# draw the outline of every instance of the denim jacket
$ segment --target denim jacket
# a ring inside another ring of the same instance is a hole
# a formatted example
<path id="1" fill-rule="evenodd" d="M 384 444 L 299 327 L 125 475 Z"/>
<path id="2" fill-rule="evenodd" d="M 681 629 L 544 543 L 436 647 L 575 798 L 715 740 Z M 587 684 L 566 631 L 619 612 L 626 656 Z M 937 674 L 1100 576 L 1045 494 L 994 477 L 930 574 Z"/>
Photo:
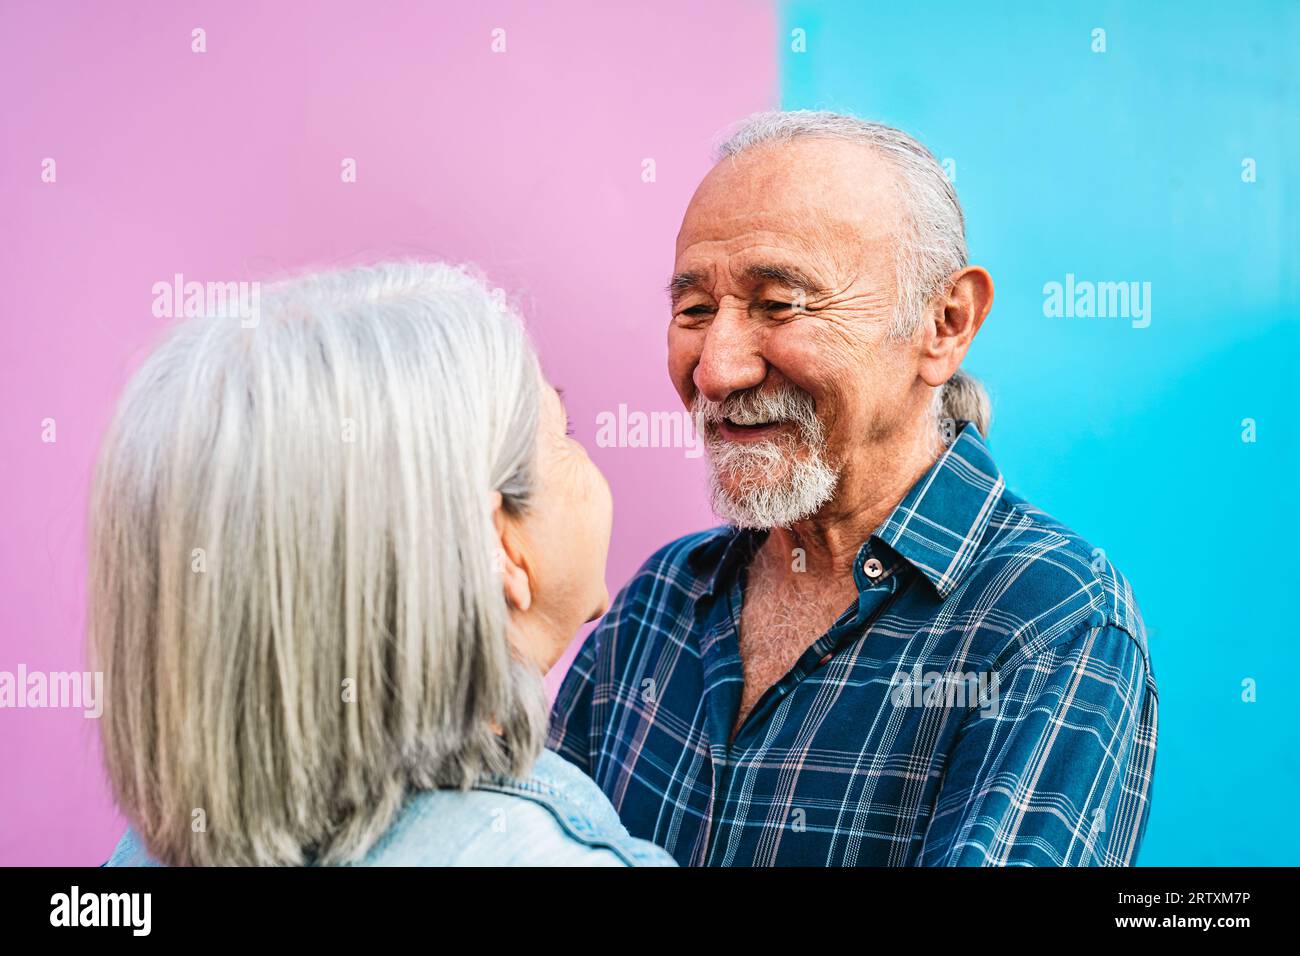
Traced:
<path id="1" fill-rule="evenodd" d="M 412 792 L 386 832 L 355 866 L 674 866 L 672 858 L 657 845 L 631 837 L 596 784 L 567 760 L 548 750 L 542 752 L 528 779 L 486 778 L 469 791 L 440 790 Z M 134 830 L 128 828 L 106 866 L 158 866 L 150 857 Z"/>

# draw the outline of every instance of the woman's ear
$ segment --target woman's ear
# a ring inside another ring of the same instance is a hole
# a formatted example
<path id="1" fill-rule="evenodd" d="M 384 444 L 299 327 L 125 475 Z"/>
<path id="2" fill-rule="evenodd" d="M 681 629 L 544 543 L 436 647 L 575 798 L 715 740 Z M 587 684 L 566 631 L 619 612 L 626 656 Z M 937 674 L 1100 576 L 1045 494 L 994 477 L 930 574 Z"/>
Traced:
<path id="1" fill-rule="evenodd" d="M 518 525 L 504 511 L 502 494 L 494 490 L 491 494 L 492 520 L 497 533 L 497 557 L 505 597 L 512 608 L 518 611 L 527 611 L 531 605 L 531 588 L 528 563 L 521 544 Z"/>

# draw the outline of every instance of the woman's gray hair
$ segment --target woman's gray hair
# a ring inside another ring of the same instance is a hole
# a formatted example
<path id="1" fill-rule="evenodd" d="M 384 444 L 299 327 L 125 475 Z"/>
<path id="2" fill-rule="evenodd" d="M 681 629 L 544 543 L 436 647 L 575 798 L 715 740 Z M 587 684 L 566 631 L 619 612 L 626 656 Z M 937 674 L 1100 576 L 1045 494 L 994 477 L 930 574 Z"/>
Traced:
<path id="1" fill-rule="evenodd" d="M 756 112 L 732 128 L 714 152 L 718 162 L 760 146 L 787 143 L 798 138 L 815 137 L 843 140 L 872 149 L 889 162 L 898 177 L 904 212 L 904 225 L 895 262 L 898 298 L 892 332 L 898 338 L 909 338 L 919 327 L 927 305 L 937 295 L 947 290 L 951 276 L 968 265 L 964 217 L 955 189 L 931 151 L 912 136 L 893 127 L 834 112 L 801 110 Z M 948 385 L 965 392 L 940 401 L 967 416 L 989 407 L 988 398 L 978 380 L 960 371 Z M 968 418 L 987 436 L 989 421 L 987 414 L 982 419 Z M 969 401 L 973 389 L 983 397 L 978 401 Z"/>
<path id="2" fill-rule="evenodd" d="M 107 678 L 102 740 L 114 795 L 154 856 L 167 864 L 293 864 L 357 860 L 386 830 L 409 790 L 468 786 L 483 773 L 525 774 L 542 747 L 548 713 L 540 674 L 512 652 L 490 493 L 499 490 L 508 512 L 525 510 L 534 487 L 541 378 L 520 318 L 473 273 L 449 265 L 411 262 L 305 276 L 265 287 L 255 327 L 224 317 L 187 320 L 144 362 L 122 399 L 101 454 L 91 503 L 89 636 L 93 660 Z"/>

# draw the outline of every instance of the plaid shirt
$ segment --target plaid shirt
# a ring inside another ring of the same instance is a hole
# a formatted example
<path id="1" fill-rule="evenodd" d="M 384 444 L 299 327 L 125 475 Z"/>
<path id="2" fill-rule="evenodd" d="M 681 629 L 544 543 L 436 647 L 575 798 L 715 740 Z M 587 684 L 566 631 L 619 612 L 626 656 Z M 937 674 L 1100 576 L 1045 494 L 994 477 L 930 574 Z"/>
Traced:
<path id="1" fill-rule="evenodd" d="M 1143 624 L 1128 583 L 1101 553 L 1047 515 L 1010 493 L 977 430 L 968 424 L 859 552 L 853 571 L 859 598 L 764 695 L 730 741 L 744 683 L 738 637 L 746 565 L 766 534 L 722 528 L 683 537 L 650 557 L 582 647 L 557 696 L 549 745 L 595 778 L 632 834 L 659 843 L 683 865 L 1128 865 L 1135 859 L 1148 817 L 1156 744 L 1157 700 Z"/>

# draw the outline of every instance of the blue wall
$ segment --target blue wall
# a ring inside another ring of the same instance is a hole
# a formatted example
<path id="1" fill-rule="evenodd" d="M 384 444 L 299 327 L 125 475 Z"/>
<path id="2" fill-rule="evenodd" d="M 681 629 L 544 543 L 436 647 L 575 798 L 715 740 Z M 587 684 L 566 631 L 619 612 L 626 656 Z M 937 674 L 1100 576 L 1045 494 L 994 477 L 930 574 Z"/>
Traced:
<path id="1" fill-rule="evenodd" d="M 1297 413 L 1292 395 L 1298 349 L 1300 93 L 1300 3 L 1277 3 L 1009 4 L 932 3 L 921 6 L 823 2 L 784 4 L 780 31 L 783 107 L 844 109 L 907 129 L 955 166 L 955 182 L 967 213 L 970 256 L 994 275 L 997 301 L 965 365 L 984 380 L 994 396 L 993 450 L 1012 488 L 1101 546 L 1133 583 L 1147 622 L 1160 697 L 1160 734 L 1152 816 L 1139 862 L 1146 865 L 1300 864 L 1296 793 L 1300 782 L 1300 632 L 1291 614 L 1295 585 Z M 1045 318 L 1043 285 L 1068 275 L 1082 281 L 1151 283 L 1151 325 L 1124 318 Z M 1106 52 L 1093 53 L 1093 29 L 1105 28 Z M 1257 181 L 1241 181 L 1245 158 L 1255 159 Z M 1242 420 L 1255 419 L 1256 442 L 1244 443 Z M 1256 703 L 1242 701 L 1246 679 L 1256 682 Z M 805 31 L 806 52 L 794 52 L 796 28 Z"/>

